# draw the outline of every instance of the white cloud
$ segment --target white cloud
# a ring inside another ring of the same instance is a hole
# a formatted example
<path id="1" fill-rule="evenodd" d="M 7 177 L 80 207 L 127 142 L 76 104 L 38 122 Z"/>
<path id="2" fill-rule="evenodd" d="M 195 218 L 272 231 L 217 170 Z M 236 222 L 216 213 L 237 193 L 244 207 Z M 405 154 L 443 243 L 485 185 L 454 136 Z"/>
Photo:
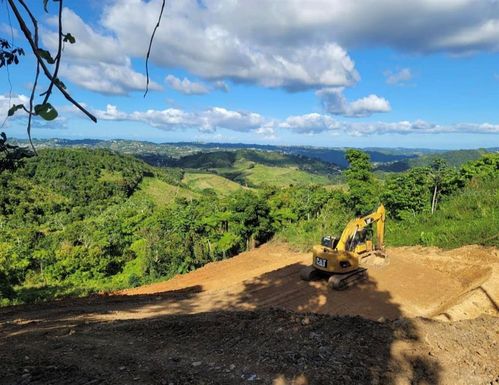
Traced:
<path id="1" fill-rule="evenodd" d="M 29 97 L 25 95 L 21 94 L 19 95 L 0 95 L 0 124 L 5 123 L 8 128 L 9 124 L 9 121 L 14 120 L 20 122 L 24 119 L 27 126 L 28 118 L 27 113 L 23 110 L 17 110 L 13 116 L 8 117 L 8 110 L 14 105 L 24 105 L 29 110 Z M 38 116 L 34 116 L 31 123 L 31 127 L 34 129 L 63 129 L 67 128 L 67 116 L 59 116 L 55 121 L 46 121 Z M 57 107 L 59 114 L 65 110 L 64 108 Z"/>
<path id="2" fill-rule="evenodd" d="M 230 0 L 205 0 L 207 14 L 214 12 L 213 19 L 231 31 L 237 32 L 238 36 L 267 44 L 308 44 L 319 41 L 334 41 L 347 48 L 368 46 L 389 47 L 410 52 L 436 52 L 462 53 L 488 50 L 497 51 L 499 47 L 499 8 L 496 0 L 419 0 L 405 1 L 383 0 L 374 1 L 370 0 L 345 1 L 341 0 L 308 0 L 305 5 L 302 0 L 291 0 L 277 3 L 273 0 L 260 0 L 255 7 L 254 2 Z"/>
<path id="3" fill-rule="evenodd" d="M 160 67 L 182 68 L 199 77 L 215 82 L 226 80 L 283 88 L 291 91 L 350 86 L 356 83 L 360 78 L 346 49 L 361 47 L 390 47 L 397 50 L 416 52 L 444 52 L 454 54 L 499 50 L 499 8 L 496 0 L 415 0 L 410 2 L 387 0 L 371 1 L 311 0 L 304 3 L 300 0 L 277 2 L 270 0 L 249 1 L 229 0 L 187 0 L 169 2 L 154 42 L 151 60 Z M 65 29 L 77 37 L 77 45 L 66 45 L 65 55 L 77 64 L 100 63 L 125 67 L 132 72 L 131 57 L 144 59 L 151 33 L 156 23 L 162 0 L 116 0 L 107 2 L 98 24 L 91 27 L 69 9 L 64 10 Z M 393 84 L 407 80 L 411 72 L 405 69 L 391 75 Z M 43 33 L 44 44 L 53 50 L 56 46 L 56 35 Z M 128 90 L 124 80 L 121 88 Z"/>
<path id="4" fill-rule="evenodd" d="M 182 80 L 170 74 L 166 77 L 165 81 L 169 84 L 170 87 L 182 93 L 190 95 L 197 95 L 206 94 L 210 92 L 207 86 L 201 83 L 193 82 L 186 78 Z"/>
<path id="5" fill-rule="evenodd" d="M 372 94 L 362 98 L 349 102 L 343 94 L 343 88 L 325 88 L 316 92 L 316 95 L 321 99 L 324 109 L 329 113 L 336 115 L 341 115 L 351 117 L 363 117 L 368 116 L 374 113 L 389 112 L 391 109 L 389 102 L 384 98 Z"/>
<path id="6" fill-rule="evenodd" d="M 64 63 L 61 67 L 61 77 L 67 79 L 80 86 L 89 90 L 105 94 L 113 94 L 124 95 L 131 91 L 144 91 L 146 86 L 146 76 L 135 71 L 131 65 L 131 60 L 119 41 L 114 36 L 101 34 L 96 32 L 71 10 L 64 8 L 63 12 L 64 30 L 69 32 L 77 39 L 75 44 L 65 43 L 63 55 Z M 46 47 L 54 53 L 57 49 L 58 42 L 57 35 L 53 30 L 43 29 L 41 36 Z M 161 86 L 152 80 L 149 85 L 150 90 L 162 90 Z M 57 25 L 57 18 L 50 18 L 47 24 L 53 28 Z"/>
<path id="7" fill-rule="evenodd" d="M 220 107 L 214 107 L 205 111 L 199 115 L 201 130 L 204 131 L 214 131 L 218 128 L 225 128 L 230 130 L 243 132 L 254 131 L 262 127 L 266 122 L 264 118 L 259 114 L 250 112 L 231 111 Z"/>
<path id="8" fill-rule="evenodd" d="M 256 40 L 251 36 L 244 36 L 234 29 L 225 18 L 225 3 L 209 3 L 206 8 L 202 8 L 194 1 L 169 3 L 164 19 L 158 30 L 153 47 L 151 58 L 158 65 L 166 67 L 181 67 L 198 76 L 213 80 L 228 79 L 238 82 L 249 82 L 268 87 L 281 87 L 292 90 L 330 86 L 346 86 L 354 84 L 359 78 L 353 62 L 344 49 L 333 41 L 325 40 L 315 43 L 295 45 L 291 44 L 264 44 Z M 157 1 L 144 2 L 137 0 L 119 0 L 106 8 L 103 20 L 105 26 L 115 33 L 129 54 L 135 56 L 144 56 L 144 41 L 148 41 L 152 28 L 155 24 L 161 3 Z M 140 14 L 140 20 L 136 17 Z"/>
<path id="9" fill-rule="evenodd" d="M 270 136 L 274 134 L 273 128 L 271 122 L 265 119 L 260 115 L 256 113 L 229 110 L 219 107 L 214 107 L 200 112 L 194 113 L 187 112 L 176 108 L 170 108 L 163 110 L 156 110 L 136 111 L 129 113 L 119 111 L 117 107 L 108 104 L 105 111 L 100 110 L 94 111 L 97 118 L 103 120 L 128 121 L 142 122 L 151 126 L 165 130 L 189 129 L 190 128 L 197 129 L 201 132 L 210 133 L 214 132 L 218 129 L 225 129 L 240 132 L 254 132 L 263 136 Z"/>
<path id="10" fill-rule="evenodd" d="M 386 78 L 386 83 L 390 85 L 402 85 L 406 83 L 407 81 L 411 80 L 413 76 L 412 72 L 410 68 L 404 68 L 394 72 L 388 70 L 384 72 L 384 74 Z"/>
<path id="11" fill-rule="evenodd" d="M 326 132 L 346 134 L 352 136 L 365 136 L 385 134 L 436 134 L 459 133 L 494 134 L 499 133 L 499 124 L 481 123 L 461 123 L 446 125 L 442 125 L 429 122 L 423 120 L 390 122 L 352 122 L 336 121 L 326 115 L 314 114 L 307 114 L 309 115 L 295 116 L 291 117 L 280 123 L 278 127 L 288 129 L 297 133 L 304 133 L 317 134 Z"/>
<path id="12" fill-rule="evenodd" d="M 26 106 L 27 109 L 29 106 L 29 97 L 21 94 L 22 95 L 11 95 L 9 98 L 9 95 L 0 95 L 0 122 L 3 122 L 8 115 L 8 111 L 14 104 L 17 105 L 21 104 Z M 23 110 L 18 110 L 12 118 L 17 117 L 21 115 L 28 116 Z"/>
<path id="13" fill-rule="evenodd" d="M 78 64 L 77 63 L 61 65 L 61 76 L 80 86 L 89 90 L 105 94 L 124 95 L 131 91 L 144 91 L 146 86 L 146 77 L 142 74 L 133 71 L 130 66 L 124 66 L 101 62 L 96 63 Z M 152 81 L 149 85 L 149 89 L 154 90 L 160 90 L 163 88 L 158 84 Z"/>
<path id="14" fill-rule="evenodd" d="M 316 113 L 310 113 L 310 114 L 295 116 L 291 116 L 287 118 L 283 121 L 278 124 L 279 128 L 289 129 L 296 133 L 312 134 L 321 132 L 329 130 L 333 130 L 338 129 L 339 123 L 329 116 Z"/>
<path id="15" fill-rule="evenodd" d="M 499 134 L 499 124 L 477 123 L 438 124 L 422 120 L 390 122 L 364 122 L 338 121 L 329 115 L 314 113 L 302 115 L 290 116 L 282 120 L 271 119 L 254 112 L 231 111 L 221 107 L 215 107 L 197 112 L 188 112 L 174 108 L 159 110 L 134 111 L 130 113 L 119 111 L 116 106 L 108 105 L 105 111 L 95 111 L 96 116 L 102 120 L 141 122 L 160 129 L 171 131 L 176 130 L 195 129 L 204 134 L 214 134 L 219 128 L 239 132 L 251 132 L 269 139 L 275 138 L 279 132 L 290 131 L 297 134 L 317 134 L 326 133 L 339 135 L 360 136 L 391 134 L 441 134 L 458 133 Z"/>

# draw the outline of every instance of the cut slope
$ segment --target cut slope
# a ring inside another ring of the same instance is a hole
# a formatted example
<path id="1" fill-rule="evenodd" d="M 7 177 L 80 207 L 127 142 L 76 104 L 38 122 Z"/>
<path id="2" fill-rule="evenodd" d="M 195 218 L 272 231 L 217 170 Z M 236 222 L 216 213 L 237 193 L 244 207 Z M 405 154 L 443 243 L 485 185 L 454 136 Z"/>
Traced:
<path id="1" fill-rule="evenodd" d="M 325 281 L 304 282 L 299 279 L 299 271 L 310 262 L 310 254 L 292 252 L 286 245 L 265 245 L 260 248 L 239 255 L 231 259 L 209 264 L 189 274 L 178 276 L 168 281 L 121 292 L 128 295 L 161 293 L 186 290 L 190 293 L 191 288 L 196 288 L 195 294 L 184 299 L 177 297 L 175 303 L 161 310 L 167 313 L 190 312 L 197 312 L 228 309 L 253 309 L 263 307 L 278 307 L 301 312 L 314 312 L 337 315 L 360 315 L 369 319 L 424 316 L 445 319 L 459 319 L 477 316 L 482 313 L 498 315 L 499 290 L 498 277 L 499 255 L 497 249 L 469 246 L 445 252 L 435 248 L 393 248 L 388 250 L 390 263 L 383 267 L 370 267 L 368 280 L 343 292 L 329 290 Z M 477 309 L 460 311 L 456 306 L 467 300 L 470 293 L 485 291 L 490 299 Z M 144 309 L 147 313 L 153 309 Z"/>

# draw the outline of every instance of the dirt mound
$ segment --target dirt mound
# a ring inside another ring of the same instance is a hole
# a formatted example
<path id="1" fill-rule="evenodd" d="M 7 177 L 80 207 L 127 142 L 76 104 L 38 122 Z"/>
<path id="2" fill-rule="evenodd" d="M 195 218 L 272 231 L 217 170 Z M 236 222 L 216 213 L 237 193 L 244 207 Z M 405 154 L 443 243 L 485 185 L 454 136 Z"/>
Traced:
<path id="1" fill-rule="evenodd" d="M 428 320 L 402 318 L 394 321 L 378 322 L 359 317 L 300 314 L 282 310 L 267 309 L 247 312 L 223 312 L 157 317 L 153 319 L 91 322 L 81 320 L 39 320 L 28 325 L 12 322 L 2 324 L 0 343 L 0 384 L 214 384 L 359 384 L 401 385 L 406 384 L 452 385 L 496 384 L 499 380 L 499 352 L 498 319 L 484 316 L 476 319 L 447 323 Z"/>
<path id="2" fill-rule="evenodd" d="M 442 320 L 454 320 L 470 318 L 483 314 L 498 315 L 499 291 L 499 253 L 496 249 L 477 246 L 469 246 L 446 251 L 435 248 L 409 247 L 387 249 L 388 264 L 379 266 L 375 264 L 369 265 L 369 280 L 343 292 L 330 291 L 325 281 L 304 282 L 299 279 L 299 271 L 310 262 L 310 254 L 293 252 L 284 244 L 269 244 L 224 261 L 209 264 L 198 270 L 165 282 L 124 291 L 118 294 L 130 295 L 163 293 L 175 290 L 197 289 L 196 298 L 190 297 L 183 302 L 184 308 L 177 301 L 176 306 L 169 308 L 169 313 L 196 312 L 230 309 L 253 309 L 272 306 L 303 312 L 315 312 L 336 315 L 357 315 L 376 320 L 381 317 L 391 320 L 400 316 L 413 317 L 417 316 L 436 317 Z"/>

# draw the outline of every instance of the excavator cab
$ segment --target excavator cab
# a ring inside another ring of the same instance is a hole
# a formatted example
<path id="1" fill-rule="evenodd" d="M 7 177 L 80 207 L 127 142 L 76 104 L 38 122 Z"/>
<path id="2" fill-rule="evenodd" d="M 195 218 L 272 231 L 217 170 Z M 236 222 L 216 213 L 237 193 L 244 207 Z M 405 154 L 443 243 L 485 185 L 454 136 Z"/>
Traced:
<path id="1" fill-rule="evenodd" d="M 334 249 L 336 246 L 339 240 L 340 239 L 334 236 L 323 236 L 321 240 L 321 245 L 327 247 Z"/>

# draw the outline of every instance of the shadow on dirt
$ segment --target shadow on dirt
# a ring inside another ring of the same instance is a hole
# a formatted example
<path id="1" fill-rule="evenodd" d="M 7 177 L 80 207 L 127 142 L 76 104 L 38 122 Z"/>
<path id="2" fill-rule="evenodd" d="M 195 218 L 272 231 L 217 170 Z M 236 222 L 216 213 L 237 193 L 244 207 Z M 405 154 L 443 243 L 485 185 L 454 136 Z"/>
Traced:
<path id="1" fill-rule="evenodd" d="M 245 282 L 242 291 L 220 304 L 214 303 L 214 309 L 234 310 L 185 315 L 194 311 L 196 302 L 208 300 L 200 285 L 159 294 L 134 296 L 97 296 L 73 300 L 68 299 L 46 304 L 14 307 L 0 310 L 0 373 L 0 384 L 44 384 L 55 383 L 94 384 L 232 384 L 252 382 L 263 384 L 394 384 L 438 385 L 440 366 L 435 358 L 411 347 L 422 339 L 414 321 L 402 318 L 399 306 L 392 301 L 390 293 L 377 290 L 376 282 L 368 280 L 344 292 L 333 292 L 322 282 L 304 282 L 299 279 L 300 264 L 294 264 Z M 142 319 L 112 319 L 116 310 L 147 317 Z M 236 310 L 250 307 L 258 310 L 241 312 Z M 380 317 L 390 318 L 396 321 L 375 321 Z M 169 310 L 178 315 L 160 315 Z M 342 316 L 318 314 L 332 312 Z"/>
<path id="2" fill-rule="evenodd" d="M 390 292 L 378 290 L 376 281 L 370 278 L 344 291 L 334 291 L 328 287 L 325 278 L 309 282 L 302 281 L 298 275 L 304 264 L 297 263 L 265 274 L 244 283 L 245 289 L 233 300 L 234 308 L 249 306 L 257 308 L 277 307 L 297 312 L 290 316 L 298 326 L 284 332 L 274 327 L 274 333 L 261 343 L 259 350 L 279 357 L 272 365 L 279 374 L 274 380 L 274 385 L 295 384 L 326 384 L 330 383 L 379 384 L 389 385 L 401 383 L 435 385 L 439 383 L 440 364 L 426 353 L 416 353 L 410 346 L 422 340 L 415 322 L 402 316 L 399 304 L 393 302 Z M 316 313 L 336 314 L 342 317 L 321 317 Z"/>

